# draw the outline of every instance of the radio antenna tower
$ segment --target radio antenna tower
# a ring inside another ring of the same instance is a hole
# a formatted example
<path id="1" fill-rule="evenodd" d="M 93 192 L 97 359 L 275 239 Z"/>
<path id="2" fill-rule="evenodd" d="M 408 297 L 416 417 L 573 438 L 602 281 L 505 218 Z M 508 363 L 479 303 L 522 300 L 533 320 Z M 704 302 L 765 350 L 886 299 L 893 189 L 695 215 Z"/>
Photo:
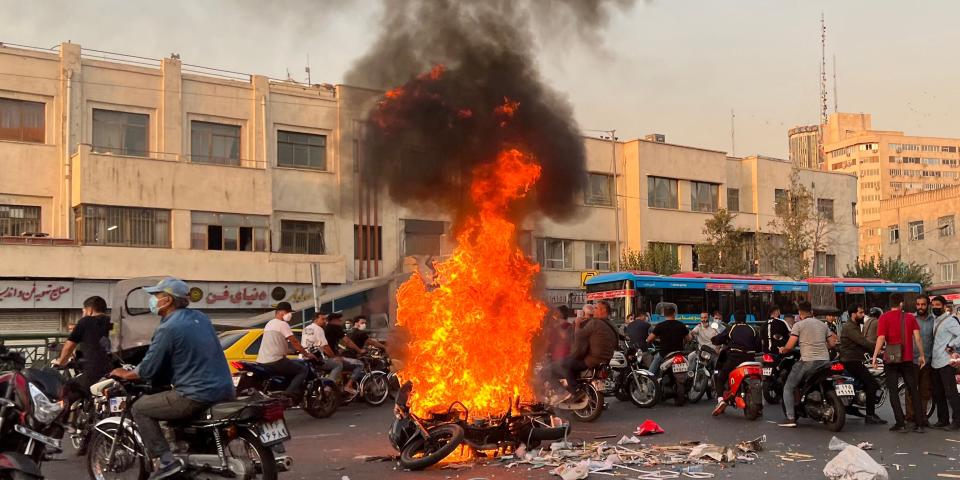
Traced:
<path id="1" fill-rule="evenodd" d="M 828 115 L 828 102 L 827 79 L 827 72 L 825 52 L 826 36 L 826 29 L 824 15 L 821 11 L 821 56 L 820 79 L 821 120 L 820 124 L 826 124 Z"/>

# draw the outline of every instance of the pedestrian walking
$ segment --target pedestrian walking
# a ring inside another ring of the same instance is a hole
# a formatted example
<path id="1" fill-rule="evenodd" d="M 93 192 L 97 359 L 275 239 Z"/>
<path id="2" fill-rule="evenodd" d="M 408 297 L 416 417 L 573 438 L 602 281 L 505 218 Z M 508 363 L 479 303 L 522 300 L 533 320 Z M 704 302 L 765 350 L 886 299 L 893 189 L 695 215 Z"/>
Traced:
<path id="1" fill-rule="evenodd" d="M 897 432 L 907 432 L 904 413 L 901 406 L 898 391 L 898 379 L 903 378 L 908 393 L 912 394 L 914 411 L 922 411 L 917 383 L 917 369 L 913 362 L 914 354 L 914 344 L 919 350 L 920 366 L 925 365 L 923 346 L 918 324 L 914 315 L 903 311 L 903 295 L 899 293 L 892 293 L 890 299 L 891 310 L 885 313 L 879 318 L 877 330 L 878 335 L 872 358 L 872 366 L 876 368 L 878 355 L 886 345 L 884 357 L 885 378 L 891 405 L 896 421 L 890 430 Z M 924 433 L 925 419 L 915 417 L 913 432 Z"/>
<path id="2" fill-rule="evenodd" d="M 918 369 L 918 388 L 922 410 L 921 415 L 926 415 L 933 395 L 933 377 L 935 373 L 932 364 L 933 345 L 934 341 L 933 335 L 935 316 L 929 312 L 929 299 L 921 294 L 916 300 L 916 317 L 920 330 L 920 334 L 923 344 L 926 364 Z M 907 394 L 905 410 L 907 422 L 914 422 L 914 414 L 912 398 Z M 914 364 L 919 364 L 919 358 L 915 355 Z"/>
<path id="3" fill-rule="evenodd" d="M 951 365 L 951 355 L 960 348 L 960 320 L 945 308 L 947 303 L 943 296 L 935 296 L 932 301 L 932 314 L 936 317 L 934 323 L 934 342 L 932 360 L 932 367 L 935 372 L 932 379 L 933 385 L 933 397 L 936 404 L 938 421 L 933 427 L 946 429 L 954 431 L 960 430 L 960 394 L 956 387 L 957 368 Z M 950 413 L 947 408 L 948 404 L 953 416 L 950 422 Z"/>

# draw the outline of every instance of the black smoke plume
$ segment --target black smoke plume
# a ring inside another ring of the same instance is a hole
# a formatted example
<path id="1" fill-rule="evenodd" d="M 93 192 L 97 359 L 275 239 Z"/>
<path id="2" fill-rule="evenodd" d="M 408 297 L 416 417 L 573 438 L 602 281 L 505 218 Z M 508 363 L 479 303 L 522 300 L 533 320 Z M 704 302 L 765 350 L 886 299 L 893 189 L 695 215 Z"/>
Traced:
<path id="1" fill-rule="evenodd" d="M 364 164 L 364 180 L 373 188 L 386 187 L 392 199 L 400 204 L 433 203 L 462 214 L 471 172 L 476 165 L 491 161 L 504 148 L 517 147 L 536 157 L 543 170 L 532 201 L 532 208 L 555 219 L 567 218 L 575 212 L 585 179 L 585 152 L 581 135 L 567 99 L 545 85 L 537 70 L 534 58 L 535 29 L 554 35 L 596 41 L 595 31 L 606 23 L 612 6 L 629 6 L 633 0 L 477 0 L 467 1 L 441 0 L 387 1 L 379 39 L 346 76 L 346 84 L 390 90 L 370 114 Z M 503 113 L 513 105 L 518 106 L 512 116 Z"/>

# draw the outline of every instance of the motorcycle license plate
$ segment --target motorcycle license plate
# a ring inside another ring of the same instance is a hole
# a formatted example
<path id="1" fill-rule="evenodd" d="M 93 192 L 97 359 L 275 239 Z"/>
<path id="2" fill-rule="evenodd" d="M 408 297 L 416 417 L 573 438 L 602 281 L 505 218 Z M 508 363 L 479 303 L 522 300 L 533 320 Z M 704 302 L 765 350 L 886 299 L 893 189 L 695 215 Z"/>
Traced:
<path id="1" fill-rule="evenodd" d="M 762 375 L 765 376 L 771 376 L 772 374 L 772 367 L 767 367 L 762 369 Z"/>
<path id="2" fill-rule="evenodd" d="M 851 384 L 836 384 L 835 388 L 837 395 L 842 396 L 854 396 L 855 392 L 854 391 L 854 386 Z"/>
<path id="3" fill-rule="evenodd" d="M 672 365 L 672 371 L 675 373 L 685 373 L 688 371 L 688 367 L 687 363 L 676 363 Z"/>
<path id="4" fill-rule="evenodd" d="M 240 376 L 232 376 L 232 380 L 235 387 L 238 386 L 240 380 Z"/>
<path id="5" fill-rule="evenodd" d="M 290 435 L 285 424 L 284 420 L 280 419 L 272 422 L 266 422 L 258 424 L 259 437 L 262 443 L 267 446 L 290 439 Z"/>
<path id="6" fill-rule="evenodd" d="M 109 400 L 109 408 L 111 413 L 118 413 L 122 412 L 124 408 L 125 398 L 121 397 L 110 397 Z"/>

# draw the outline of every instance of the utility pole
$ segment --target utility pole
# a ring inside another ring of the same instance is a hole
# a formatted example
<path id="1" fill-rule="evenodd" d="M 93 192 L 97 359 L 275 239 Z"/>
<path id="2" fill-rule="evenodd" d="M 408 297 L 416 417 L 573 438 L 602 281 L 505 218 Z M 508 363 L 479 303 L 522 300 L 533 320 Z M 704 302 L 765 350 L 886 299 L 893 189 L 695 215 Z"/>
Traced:
<path id="1" fill-rule="evenodd" d="M 821 54 L 820 77 L 820 125 L 818 128 L 817 140 L 818 146 L 817 168 L 822 169 L 825 161 L 825 154 L 823 136 L 823 131 L 828 119 L 826 66 L 825 57 L 825 52 L 826 30 L 824 14 L 821 11 Z"/>
<path id="2" fill-rule="evenodd" d="M 616 149 L 617 143 L 615 134 L 616 130 L 609 130 L 612 150 L 613 174 L 613 198 L 615 221 L 616 257 L 616 261 L 619 265 L 621 254 L 620 216 L 619 212 L 618 177 L 618 161 L 616 153 Z"/>
<path id="3" fill-rule="evenodd" d="M 731 156 L 736 157 L 735 140 L 735 114 L 733 109 L 731 109 L 730 132 L 731 130 Z"/>

